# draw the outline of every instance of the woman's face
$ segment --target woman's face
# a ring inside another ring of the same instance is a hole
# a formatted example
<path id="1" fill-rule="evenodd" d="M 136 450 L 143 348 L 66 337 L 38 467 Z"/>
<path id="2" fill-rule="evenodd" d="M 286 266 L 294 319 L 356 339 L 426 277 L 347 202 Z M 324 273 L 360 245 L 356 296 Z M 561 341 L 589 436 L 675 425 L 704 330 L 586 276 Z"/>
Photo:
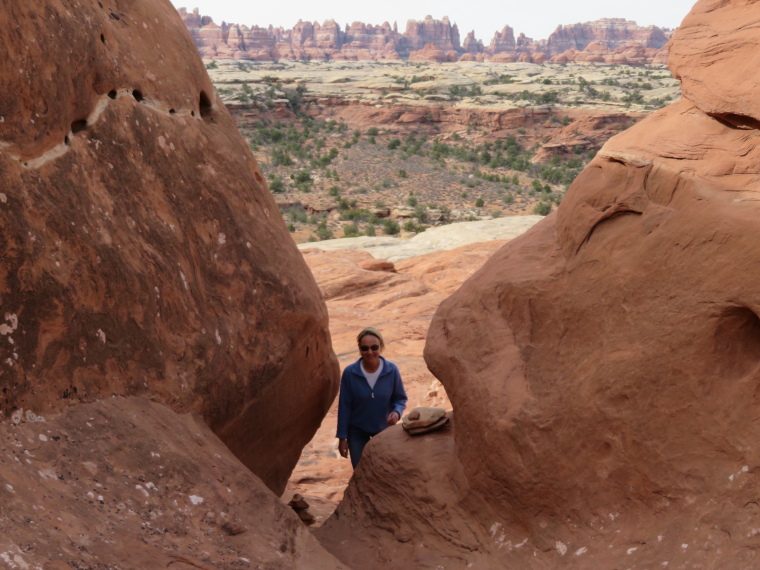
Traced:
<path id="1" fill-rule="evenodd" d="M 375 335 L 366 335 L 360 340 L 359 349 L 363 362 L 373 367 L 379 363 L 380 351 L 380 341 Z"/>

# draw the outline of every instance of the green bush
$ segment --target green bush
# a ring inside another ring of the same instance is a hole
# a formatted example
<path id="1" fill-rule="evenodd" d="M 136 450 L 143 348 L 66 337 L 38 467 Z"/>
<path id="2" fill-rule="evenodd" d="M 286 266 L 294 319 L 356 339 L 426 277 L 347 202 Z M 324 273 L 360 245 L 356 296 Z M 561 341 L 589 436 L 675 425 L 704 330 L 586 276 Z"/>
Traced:
<path id="1" fill-rule="evenodd" d="M 284 184 L 282 180 L 278 176 L 274 176 L 269 184 L 269 188 L 272 193 L 280 193 L 284 191 Z"/>
<path id="2" fill-rule="evenodd" d="M 333 233 L 326 225 L 326 221 L 322 220 L 317 226 L 316 235 L 321 240 L 327 240 L 333 238 Z"/>
<path id="3" fill-rule="evenodd" d="M 399 224 L 394 220 L 388 219 L 383 222 L 383 230 L 386 235 L 395 235 L 400 232 L 400 228 Z"/>
<path id="4" fill-rule="evenodd" d="M 539 215 L 545 216 L 549 214 L 552 210 L 552 204 L 545 202 L 538 202 L 533 209 L 533 213 Z"/>
<path id="5" fill-rule="evenodd" d="M 349 223 L 343 225 L 344 237 L 356 237 L 362 234 L 361 233 L 356 223 Z"/>
<path id="6" fill-rule="evenodd" d="M 369 224 L 366 228 L 365 233 L 365 235 L 370 237 L 374 237 L 376 234 L 375 226 L 373 224 Z"/>
<path id="7" fill-rule="evenodd" d="M 482 208 L 484 205 L 484 201 L 482 198 L 478 198 L 475 203 L 475 207 Z"/>

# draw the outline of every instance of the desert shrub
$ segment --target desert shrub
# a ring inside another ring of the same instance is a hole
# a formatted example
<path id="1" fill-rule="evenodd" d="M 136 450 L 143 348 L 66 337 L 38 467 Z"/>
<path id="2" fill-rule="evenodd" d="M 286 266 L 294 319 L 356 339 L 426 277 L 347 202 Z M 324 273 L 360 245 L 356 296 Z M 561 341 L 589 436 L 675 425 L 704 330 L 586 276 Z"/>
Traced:
<path id="1" fill-rule="evenodd" d="M 321 240 L 327 240 L 333 238 L 333 232 L 328 227 L 327 229 L 326 220 L 321 220 L 317 226 L 316 233 L 317 237 Z"/>
<path id="2" fill-rule="evenodd" d="M 413 216 L 422 223 L 427 222 L 429 218 L 428 207 L 424 205 L 419 205 L 419 204 L 415 206 L 415 210 Z"/>
<path id="3" fill-rule="evenodd" d="M 284 184 L 282 180 L 278 176 L 274 176 L 269 184 L 269 188 L 272 193 L 280 193 L 284 191 Z"/>
<path id="4" fill-rule="evenodd" d="M 388 219 L 383 222 L 383 230 L 386 235 L 395 235 L 399 233 L 400 229 L 399 223 L 394 220 Z"/>
<path id="5" fill-rule="evenodd" d="M 356 237 L 362 234 L 361 233 L 356 223 L 349 223 L 343 225 L 344 237 Z"/>

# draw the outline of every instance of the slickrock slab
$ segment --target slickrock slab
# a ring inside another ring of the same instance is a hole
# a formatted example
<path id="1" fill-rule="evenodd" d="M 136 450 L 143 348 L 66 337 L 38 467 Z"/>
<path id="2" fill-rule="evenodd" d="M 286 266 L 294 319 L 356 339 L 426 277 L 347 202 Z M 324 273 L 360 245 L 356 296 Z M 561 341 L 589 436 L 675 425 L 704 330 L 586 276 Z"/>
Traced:
<path id="1" fill-rule="evenodd" d="M 512 216 L 473 222 L 462 222 L 431 228 L 407 240 L 389 237 L 364 237 L 346 238 L 299 244 L 299 249 L 317 248 L 322 250 L 351 249 L 366 251 L 376 258 L 387 260 L 394 263 L 433 252 L 449 250 L 469 244 L 497 240 L 513 239 L 526 231 L 544 217 L 541 216 Z"/>

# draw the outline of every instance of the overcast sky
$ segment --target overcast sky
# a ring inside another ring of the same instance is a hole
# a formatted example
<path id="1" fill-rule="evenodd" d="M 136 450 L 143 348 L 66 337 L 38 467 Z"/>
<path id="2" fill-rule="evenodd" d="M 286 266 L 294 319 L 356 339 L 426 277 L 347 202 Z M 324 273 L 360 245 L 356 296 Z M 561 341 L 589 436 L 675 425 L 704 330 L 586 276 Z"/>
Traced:
<path id="1" fill-rule="evenodd" d="M 487 44 L 496 30 L 510 24 L 517 36 L 521 31 L 534 39 L 545 39 L 559 24 L 570 24 L 595 20 L 601 18 L 623 18 L 636 21 L 640 25 L 655 25 L 673 28 L 678 26 L 696 0 L 536 0 L 503 0 L 497 3 L 490 0 L 395 0 L 377 1 L 355 0 L 324 0 L 320 2 L 299 0 L 270 0 L 265 2 L 249 0 L 171 0 L 175 7 L 186 7 L 190 12 L 195 6 L 200 9 L 201 14 L 211 16 L 218 25 L 223 21 L 248 25 L 292 27 L 299 19 L 322 22 L 327 19 L 335 19 L 342 27 L 351 22 L 360 21 L 370 24 L 380 24 L 384 21 L 397 22 L 400 32 L 404 32 L 408 18 L 420 20 L 429 15 L 439 19 L 446 15 L 454 23 L 458 24 L 461 38 L 474 29 L 477 37 Z"/>

